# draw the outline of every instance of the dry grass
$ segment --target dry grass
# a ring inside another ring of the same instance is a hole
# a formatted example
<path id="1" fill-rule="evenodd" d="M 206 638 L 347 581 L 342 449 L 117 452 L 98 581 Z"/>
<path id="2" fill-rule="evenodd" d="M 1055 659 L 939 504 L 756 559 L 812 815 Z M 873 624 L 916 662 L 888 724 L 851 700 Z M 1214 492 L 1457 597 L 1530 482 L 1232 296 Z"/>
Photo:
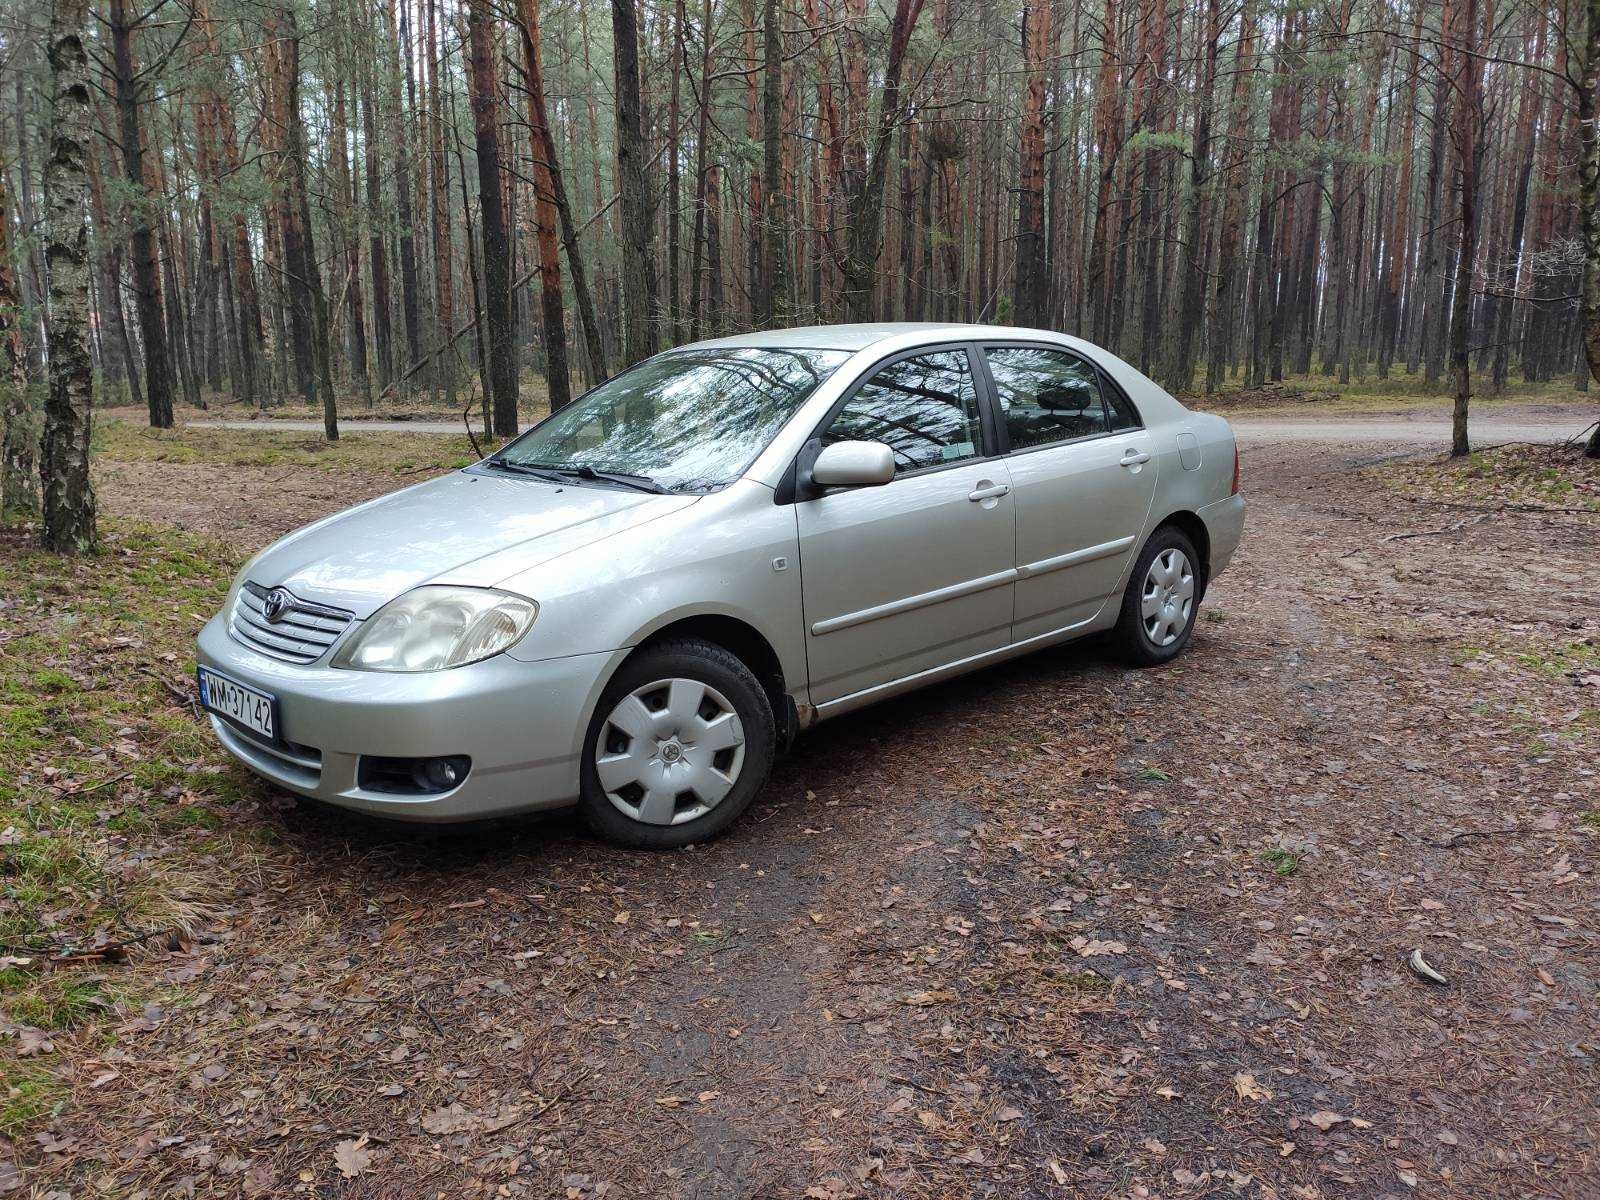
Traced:
<path id="1" fill-rule="evenodd" d="M 1248 411 L 1304 417 L 1312 408 L 1319 414 L 1348 414 L 1413 413 L 1433 410 L 1445 415 L 1453 407 L 1453 396 L 1447 384 L 1430 390 L 1421 377 L 1397 373 L 1384 380 L 1374 376 L 1340 385 L 1336 377 L 1313 373 L 1247 389 L 1235 380 L 1210 396 L 1197 393 L 1183 394 L 1184 403 L 1201 410 L 1223 412 Z M 1598 404 L 1595 392 L 1578 392 L 1570 378 L 1542 383 L 1510 382 L 1504 392 L 1490 395 L 1486 379 L 1478 378 L 1472 404 L 1473 412 L 1493 411 L 1516 406 L 1581 406 Z"/>
<path id="2" fill-rule="evenodd" d="M 258 429 L 207 428 L 189 425 L 163 430 L 121 419 L 102 419 L 95 424 L 92 452 L 97 460 L 301 468 L 328 471 L 385 473 L 404 476 L 463 467 L 478 459 L 466 434 L 406 433 L 355 428 L 332 444 L 319 433 L 275 429 L 265 420 Z M 479 444 L 486 453 L 499 443 L 479 437 Z"/>
<path id="3" fill-rule="evenodd" d="M 1583 457 L 1580 445 L 1561 447 L 1514 445 L 1479 451 L 1462 458 L 1393 462 L 1369 469 L 1371 475 L 1393 491 L 1408 498 L 1475 507 L 1538 509 L 1600 512 L 1600 461 Z"/>

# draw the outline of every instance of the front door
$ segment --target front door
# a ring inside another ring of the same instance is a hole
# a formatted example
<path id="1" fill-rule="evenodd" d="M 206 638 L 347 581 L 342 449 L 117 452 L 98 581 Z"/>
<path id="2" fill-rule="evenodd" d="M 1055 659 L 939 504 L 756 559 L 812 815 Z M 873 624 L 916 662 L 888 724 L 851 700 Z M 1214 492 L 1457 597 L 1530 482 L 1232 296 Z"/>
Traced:
<path id="1" fill-rule="evenodd" d="M 1023 641 L 1091 621 L 1119 591 L 1154 496 L 1157 466 L 1153 441 L 1130 403 L 1087 361 L 1063 349 L 1028 346 L 988 346 L 983 353 L 1009 450 L 1007 461 L 1015 490 L 1017 587 L 1013 640 Z"/>
<path id="2" fill-rule="evenodd" d="M 1012 618 L 1015 538 L 1010 476 L 1002 459 L 985 456 L 985 431 L 967 350 L 960 347 L 905 356 L 876 370 L 839 408 L 821 435 L 824 444 L 842 440 L 880 441 L 894 450 L 898 476 L 885 486 L 834 491 L 797 504 L 811 696 L 818 705 L 1007 645 Z"/>

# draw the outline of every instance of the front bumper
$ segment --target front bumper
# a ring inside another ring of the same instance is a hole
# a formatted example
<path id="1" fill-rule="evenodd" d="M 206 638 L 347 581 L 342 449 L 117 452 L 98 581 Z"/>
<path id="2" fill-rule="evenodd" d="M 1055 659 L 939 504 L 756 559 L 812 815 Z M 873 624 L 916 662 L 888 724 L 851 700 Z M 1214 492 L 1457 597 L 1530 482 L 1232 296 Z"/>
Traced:
<path id="1" fill-rule="evenodd" d="M 282 744 L 269 745 L 223 718 L 211 715 L 211 724 L 225 748 L 254 773 L 290 791 L 335 805 L 397 819 L 427 822 L 461 821 L 564 806 L 577 800 L 582 742 L 601 689 L 627 650 L 525 662 L 503 655 L 453 670 L 408 674 L 335 670 L 320 664 L 301 666 L 260 654 L 234 640 L 220 615 L 200 631 L 198 663 L 279 697 Z M 363 789 L 358 778 L 362 755 L 401 758 L 465 755 L 473 760 L 467 779 L 452 791 L 422 797 Z"/>

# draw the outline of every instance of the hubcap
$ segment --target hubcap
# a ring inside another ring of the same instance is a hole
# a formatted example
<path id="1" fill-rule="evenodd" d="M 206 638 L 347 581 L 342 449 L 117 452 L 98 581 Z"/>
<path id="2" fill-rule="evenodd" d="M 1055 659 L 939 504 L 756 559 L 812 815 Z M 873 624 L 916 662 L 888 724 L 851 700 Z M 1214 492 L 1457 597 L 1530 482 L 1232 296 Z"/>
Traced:
<path id="1" fill-rule="evenodd" d="M 1187 628 L 1193 607 L 1195 586 L 1192 567 L 1185 553 L 1177 548 L 1170 548 L 1158 554 L 1152 562 L 1143 584 L 1141 614 L 1145 633 L 1154 646 L 1161 648 L 1173 644 Z"/>
<path id="2" fill-rule="evenodd" d="M 744 762 L 745 739 L 740 720 L 732 704 L 717 689 L 694 679 L 674 678 L 655 681 L 625 696 L 610 713 L 597 739 L 594 756 L 597 777 L 611 804 L 629 818 L 653 825 L 673 825 L 702 817 L 723 800 L 737 782 Z"/>

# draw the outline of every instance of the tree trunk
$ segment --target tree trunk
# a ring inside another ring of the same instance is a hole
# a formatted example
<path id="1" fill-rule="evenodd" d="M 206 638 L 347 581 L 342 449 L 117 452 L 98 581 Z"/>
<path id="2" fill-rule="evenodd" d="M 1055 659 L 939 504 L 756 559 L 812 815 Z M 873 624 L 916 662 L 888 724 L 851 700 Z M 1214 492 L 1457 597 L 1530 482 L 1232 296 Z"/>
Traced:
<path id="1" fill-rule="evenodd" d="M 262 317 L 254 273 L 254 258 L 248 222 L 241 205 L 233 204 L 231 217 L 217 217 L 219 242 L 230 289 L 238 368 L 232 387 L 238 399 L 246 404 L 264 404 L 268 388 L 263 353 Z M 196 140 L 198 145 L 202 188 L 212 195 L 214 216 L 222 209 L 218 203 L 225 181 L 235 181 L 240 173 L 236 123 L 231 106 L 211 87 L 202 88 L 196 105 Z M 195 0 L 194 9 L 202 52 L 213 59 L 222 56 L 207 0 Z"/>
<path id="2" fill-rule="evenodd" d="M 763 205 L 760 220 L 762 278 L 757 297 L 758 322 L 765 326 L 784 322 L 790 313 L 790 284 L 787 197 L 782 177 L 782 129 L 781 112 L 782 70 L 780 7 L 778 0 L 764 0 L 763 32 L 764 48 L 762 104 L 762 142 L 763 158 L 762 181 Z"/>
<path id="3" fill-rule="evenodd" d="M 13 264 L 13 243 L 11 235 L 9 173 L 0 163 L 0 353 L 4 360 L 4 379 L 0 381 L 3 396 L 4 439 L 0 446 L 0 519 L 31 519 L 39 514 L 37 463 L 38 429 L 28 382 L 26 354 L 21 327 L 22 301 Z"/>
<path id="4" fill-rule="evenodd" d="M 674 0 L 671 46 L 671 85 L 667 136 L 668 172 L 667 195 L 668 280 L 667 291 L 668 323 L 670 342 L 675 345 L 682 341 L 681 280 L 681 225 L 682 183 L 681 179 L 682 137 L 681 92 L 686 53 L 685 32 L 686 17 L 684 0 Z"/>
<path id="5" fill-rule="evenodd" d="M 366 60 L 360 100 L 362 113 L 363 141 L 363 174 L 368 230 L 368 258 L 372 289 L 372 319 L 379 385 L 386 386 L 393 377 L 395 367 L 391 321 L 391 301 L 388 257 L 382 230 L 383 199 L 378 160 L 377 128 L 373 77 L 375 64 L 370 55 Z"/>
<path id="6" fill-rule="evenodd" d="M 1117 51 L 1118 0 L 1105 0 L 1099 70 L 1095 92 L 1094 121 L 1098 168 L 1095 205 L 1089 257 L 1088 288 L 1092 306 L 1092 338 L 1104 346 L 1111 341 L 1113 293 L 1119 290 L 1111 281 L 1113 251 L 1111 234 L 1114 207 L 1118 202 L 1115 184 L 1123 143 L 1123 90 L 1120 85 Z"/>
<path id="7" fill-rule="evenodd" d="M 128 11 L 126 0 L 108 0 L 108 22 L 113 48 L 112 61 L 124 173 L 131 197 L 127 207 L 135 303 L 145 357 L 145 388 L 151 427 L 170 428 L 174 420 L 156 238 L 151 223 L 156 203 L 148 188 L 139 110 L 142 89 L 132 43 L 135 25 Z"/>
<path id="8" fill-rule="evenodd" d="M 89 12 L 87 0 L 56 0 L 51 17 L 48 46 L 54 112 L 43 179 L 48 203 L 45 249 L 48 277 L 50 324 L 49 380 L 40 468 L 43 493 L 42 543 L 46 549 L 63 554 L 92 553 L 97 542 L 95 497 L 89 473 L 92 391 L 90 348 L 87 157 L 91 135 L 89 63 L 84 43 Z"/>
<path id="9" fill-rule="evenodd" d="M 696 131 L 694 220 L 692 229 L 689 281 L 689 337 L 692 342 L 699 339 L 702 322 L 702 268 L 705 251 L 709 170 L 709 142 L 713 37 L 712 32 L 712 0 L 703 0 L 702 19 L 702 56 L 701 83 L 696 95 L 698 118 Z"/>
<path id="10" fill-rule="evenodd" d="M 391 127 L 395 157 L 396 216 L 401 279 L 402 311 L 408 366 L 413 367 L 423 361 L 421 326 L 421 287 L 415 241 L 415 213 L 412 194 L 413 167 L 410 156 L 410 137 L 401 100 L 400 77 L 405 74 L 412 113 L 416 110 L 414 87 L 411 81 L 411 43 L 408 10 L 406 0 L 390 0 L 385 9 L 388 36 L 394 55 L 390 76 L 389 99 L 393 123 Z M 399 9 L 397 32 L 395 9 Z"/>
<path id="11" fill-rule="evenodd" d="M 656 353 L 655 305 L 650 286 L 653 227 L 642 117 L 636 0 L 613 0 L 614 74 L 617 115 L 617 153 L 623 227 L 622 272 L 624 299 L 624 365 L 631 365 Z"/>
<path id="12" fill-rule="evenodd" d="M 500 137 L 495 111 L 498 98 L 498 79 L 489 0 L 468 0 L 469 80 L 476 146 L 483 257 L 488 364 L 483 376 L 492 399 L 493 435 L 500 437 L 515 437 L 518 424 L 518 384 L 515 367 L 514 336 L 511 320 L 511 251 L 503 203 Z"/>
<path id="13" fill-rule="evenodd" d="M 560 256 L 557 247 L 557 220 L 563 231 L 587 353 L 596 382 L 607 378 L 606 360 L 556 158 L 546 105 L 538 0 L 518 0 L 522 37 L 528 116 L 532 137 L 535 239 L 539 260 L 542 323 L 546 354 L 548 389 L 552 413 L 571 400 Z"/>
<path id="14" fill-rule="evenodd" d="M 901 94 L 901 78 L 907 47 L 923 6 L 923 0 L 897 0 L 891 27 L 889 49 L 881 95 L 878 120 L 865 170 L 850 197 L 847 248 L 843 265 L 843 289 L 848 320 L 860 322 L 872 319 L 874 275 L 881 245 L 884 187 L 894 129 L 903 121 L 906 106 Z"/>
<path id="15" fill-rule="evenodd" d="M 1600 119 L 1600 0 L 1586 0 L 1587 23 L 1578 102 L 1579 125 L 1581 134 L 1580 185 L 1584 258 L 1582 298 L 1583 348 L 1590 375 L 1600 382 L 1600 130 L 1596 127 Z M 1600 423 L 1586 443 L 1586 457 L 1600 459 Z"/>
<path id="16" fill-rule="evenodd" d="M 372 403 L 361 264 L 361 241 L 357 216 L 359 206 L 355 176 L 349 160 L 347 91 L 353 91 L 353 83 L 348 86 L 345 78 L 336 78 L 331 83 L 335 93 L 331 145 L 338 237 L 343 244 L 345 272 L 344 286 L 348 317 L 347 340 L 351 381 L 357 394 L 368 407 Z M 353 55 L 353 47 L 341 36 L 340 43 L 348 55 Z"/>
<path id="17" fill-rule="evenodd" d="M 1203 319 L 1207 257 L 1203 231 L 1211 211 L 1211 175 L 1210 150 L 1213 93 L 1217 71 L 1221 27 L 1220 0 L 1207 0 L 1200 87 L 1197 99 L 1190 169 L 1189 203 L 1181 247 L 1181 298 L 1177 315 L 1177 336 L 1169 382 L 1174 389 L 1185 390 L 1191 385 L 1194 368 L 1194 339 Z"/>
<path id="18" fill-rule="evenodd" d="M 426 0 L 426 39 L 423 60 L 425 71 L 429 181 L 431 203 L 435 302 L 435 382 L 450 407 L 454 406 L 457 379 L 452 341 L 455 318 L 455 292 L 444 109 L 440 78 L 443 68 L 443 49 L 438 24 L 439 0 Z"/>
<path id="19" fill-rule="evenodd" d="M 1048 256 L 1045 239 L 1045 193 L 1044 189 L 1046 68 L 1052 45 L 1051 0 L 1026 0 L 1022 11 L 1024 68 L 1026 73 L 1025 93 L 1021 126 L 1014 301 L 1015 322 L 1019 325 L 1041 327 L 1047 323 L 1049 284 Z"/>
<path id="20" fill-rule="evenodd" d="M 1459 209 L 1458 250 L 1450 328 L 1450 352 L 1455 391 L 1452 426 L 1452 458 L 1469 454 L 1468 415 L 1471 393 L 1470 324 L 1477 237 L 1477 197 L 1483 110 L 1482 99 L 1482 61 L 1478 51 L 1478 0 L 1446 0 L 1446 26 L 1455 25 L 1455 46 L 1447 52 L 1452 61 L 1454 81 L 1450 124 L 1459 168 Z"/>
<path id="21" fill-rule="evenodd" d="M 280 156 L 279 224 L 283 245 L 283 271 L 289 295 L 293 333 L 303 372 L 301 388 L 314 404 L 320 392 L 326 438 L 338 440 L 337 403 L 332 383 L 328 330 L 328 303 L 323 289 L 314 245 L 306 173 L 305 137 L 299 97 L 300 40 L 293 7 L 274 11 L 266 26 L 269 37 L 266 48 L 270 122 L 274 127 L 274 148 Z"/>
<path id="22" fill-rule="evenodd" d="M 1241 31 L 1233 66 L 1234 77 L 1230 90 L 1229 144 L 1226 151 L 1230 161 L 1224 175 L 1224 195 L 1214 285 L 1208 296 L 1206 319 L 1207 363 L 1205 387 L 1206 394 L 1217 392 L 1226 381 L 1240 281 L 1238 275 L 1241 228 L 1244 222 L 1243 197 L 1247 174 L 1247 141 L 1253 117 L 1247 91 L 1253 66 L 1253 18 L 1247 3 L 1240 12 Z"/>
<path id="23" fill-rule="evenodd" d="M 86 161 L 90 186 L 91 218 L 98 235 L 98 263 L 94 266 L 99 275 L 99 296 L 98 313 L 101 325 L 102 356 L 108 363 L 114 359 L 117 365 L 103 374 L 103 383 L 114 376 L 126 385 L 129 403 L 140 408 L 144 404 L 138 364 L 124 311 L 121 294 L 122 256 L 120 231 L 113 224 L 106 204 L 98 148 L 91 148 Z M 104 404 L 105 394 L 103 385 L 101 396 Z"/>

